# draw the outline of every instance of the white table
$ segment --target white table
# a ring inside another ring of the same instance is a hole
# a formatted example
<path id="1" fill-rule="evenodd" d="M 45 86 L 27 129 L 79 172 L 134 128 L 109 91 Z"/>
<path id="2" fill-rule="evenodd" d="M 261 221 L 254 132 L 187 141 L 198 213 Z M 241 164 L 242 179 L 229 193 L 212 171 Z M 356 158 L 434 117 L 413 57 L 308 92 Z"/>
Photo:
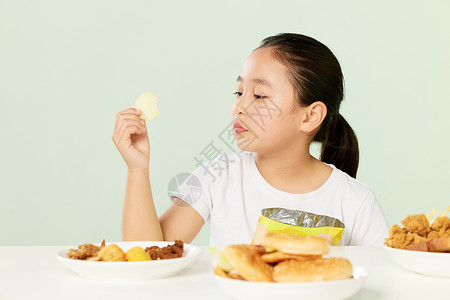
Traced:
<path id="1" fill-rule="evenodd" d="M 110 300 L 119 299 L 175 299 L 179 300 L 190 299 L 229 299 L 218 287 L 212 276 L 211 259 L 206 246 L 204 252 L 198 261 L 177 276 L 163 279 L 132 282 L 119 282 L 97 281 L 80 278 L 74 273 L 64 268 L 56 258 L 56 253 L 60 250 L 69 247 L 45 246 L 1 246 L 0 251 L 0 299 L 74 299 L 78 300 L 93 299 L 97 300 L 106 299 Z M 450 279 L 427 277 L 407 271 L 396 265 L 381 247 L 333 247 L 331 255 L 336 256 L 341 256 L 349 258 L 353 264 L 360 265 L 369 270 L 369 275 L 362 291 L 350 299 L 416 299 L 425 300 L 450 299 Z"/>

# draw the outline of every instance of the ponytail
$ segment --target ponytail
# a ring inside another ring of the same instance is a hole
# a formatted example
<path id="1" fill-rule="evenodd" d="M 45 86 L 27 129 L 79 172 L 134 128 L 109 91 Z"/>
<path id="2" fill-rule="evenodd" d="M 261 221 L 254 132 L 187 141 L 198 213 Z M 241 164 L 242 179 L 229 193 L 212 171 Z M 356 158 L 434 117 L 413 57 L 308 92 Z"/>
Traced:
<path id="1" fill-rule="evenodd" d="M 338 113 L 332 119 L 330 124 L 326 130 L 322 143 L 322 147 L 320 159 L 325 163 L 332 164 L 352 177 L 356 178 L 359 161 L 359 150 L 357 138 L 354 132 L 343 116 Z"/>

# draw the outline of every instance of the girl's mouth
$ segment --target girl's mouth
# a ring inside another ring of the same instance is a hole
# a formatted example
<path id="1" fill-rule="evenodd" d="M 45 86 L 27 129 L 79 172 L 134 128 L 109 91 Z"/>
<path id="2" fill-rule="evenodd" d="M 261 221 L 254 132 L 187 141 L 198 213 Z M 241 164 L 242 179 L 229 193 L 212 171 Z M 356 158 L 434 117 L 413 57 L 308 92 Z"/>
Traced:
<path id="1" fill-rule="evenodd" d="M 243 127 L 237 122 L 235 122 L 233 126 L 233 131 L 236 133 L 240 133 L 248 131 L 248 130 Z"/>

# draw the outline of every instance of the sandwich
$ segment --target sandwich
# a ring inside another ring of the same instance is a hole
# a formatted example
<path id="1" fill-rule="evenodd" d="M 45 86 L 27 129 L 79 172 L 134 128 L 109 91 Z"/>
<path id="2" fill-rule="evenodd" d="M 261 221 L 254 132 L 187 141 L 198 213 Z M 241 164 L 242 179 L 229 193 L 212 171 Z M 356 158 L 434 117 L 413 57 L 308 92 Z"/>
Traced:
<path id="1" fill-rule="evenodd" d="M 246 245 L 246 244 L 226 246 L 222 252 L 216 248 L 211 251 L 219 258 L 213 272 L 217 275 L 228 278 L 250 281 L 269 282 L 301 282 L 334 280 L 347 279 L 352 277 L 352 264 L 345 258 L 323 257 L 330 252 L 327 240 L 320 237 L 268 233 L 260 241 L 260 245 Z"/>

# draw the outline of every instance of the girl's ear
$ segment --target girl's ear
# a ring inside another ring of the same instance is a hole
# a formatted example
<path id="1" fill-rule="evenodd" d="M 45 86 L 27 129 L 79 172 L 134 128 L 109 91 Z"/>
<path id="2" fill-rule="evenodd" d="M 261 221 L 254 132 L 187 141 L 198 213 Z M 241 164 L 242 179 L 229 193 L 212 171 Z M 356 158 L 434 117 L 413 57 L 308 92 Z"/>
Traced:
<path id="1" fill-rule="evenodd" d="M 300 126 L 300 130 L 307 133 L 311 133 L 312 132 L 320 126 L 324 119 L 327 113 L 327 109 L 326 105 L 322 102 L 320 101 L 316 101 L 307 107 L 303 115 L 303 118 Z"/>

